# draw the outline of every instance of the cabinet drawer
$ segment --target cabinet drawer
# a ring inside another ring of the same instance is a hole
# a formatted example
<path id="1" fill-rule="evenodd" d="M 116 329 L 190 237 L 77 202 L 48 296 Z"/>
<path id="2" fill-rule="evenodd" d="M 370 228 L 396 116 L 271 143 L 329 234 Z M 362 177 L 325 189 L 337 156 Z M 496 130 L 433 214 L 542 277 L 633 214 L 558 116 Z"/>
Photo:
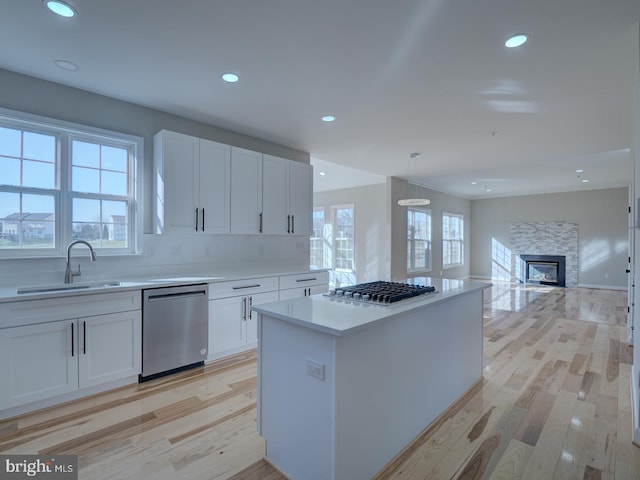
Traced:
<path id="1" fill-rule="evenodd" d="M 214 283 L 209 285 L 209 299 L 225 298 L 226 297 L 246 295 L 263 292 L 274 291 L 278 290 L 278 277 L 262 277 L 258 278 L 254 278 Z"/>
<path id="2" fill-rule="evenodd" d="M 310 287 L 316 285 L 321 285 L 328 284 L 329 280 L 329 274 L 325 271 L 318 272 L 310 272 L 302 274 L 288 275 L 279 277 L 279 286 L 280 290 L 289 289 L 299 287 Z"/>
<path id="3" fill-rule="evenodd" d="M 102 314 L 137 310 L 141 309 L 141 290 L 128 290 L 124 291 L 101 294 L 93 294 L 11 302 L 0 304 L 0 328 L 26 325 Z"/>

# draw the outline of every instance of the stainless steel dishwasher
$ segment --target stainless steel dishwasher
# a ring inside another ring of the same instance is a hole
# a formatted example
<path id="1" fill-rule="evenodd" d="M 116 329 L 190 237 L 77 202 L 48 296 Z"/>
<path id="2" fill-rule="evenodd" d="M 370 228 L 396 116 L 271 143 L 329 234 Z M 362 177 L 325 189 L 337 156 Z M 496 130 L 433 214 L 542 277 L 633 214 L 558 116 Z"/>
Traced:
<path id="1" fill-rule="evenodd" d="M 147 289 L 143 290 L 142 374 L 140 376 L 140 381 L 150 380 L 159 376 L 194 366 L 203 364 L 207 356 L 208 340 L 208 284 L 193 285 Z"/>

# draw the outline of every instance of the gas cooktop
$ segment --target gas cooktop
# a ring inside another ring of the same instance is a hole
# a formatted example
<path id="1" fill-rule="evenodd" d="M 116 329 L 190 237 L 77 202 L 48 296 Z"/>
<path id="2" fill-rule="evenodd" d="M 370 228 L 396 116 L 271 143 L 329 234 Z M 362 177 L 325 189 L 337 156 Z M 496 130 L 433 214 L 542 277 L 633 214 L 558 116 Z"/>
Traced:
<path id="1" fill-rule="evenodd" d="M 437 293 L 436 289 L 432 286 L 416 285 L 397 282 L 376 281 L 374 282 L 364 283 L 350 286 L 340 287 L 329 291 L 329 297 L 339 297 L 364 302 L 387 304 L 393 303 L 421 295 L 431 293 Z"/>

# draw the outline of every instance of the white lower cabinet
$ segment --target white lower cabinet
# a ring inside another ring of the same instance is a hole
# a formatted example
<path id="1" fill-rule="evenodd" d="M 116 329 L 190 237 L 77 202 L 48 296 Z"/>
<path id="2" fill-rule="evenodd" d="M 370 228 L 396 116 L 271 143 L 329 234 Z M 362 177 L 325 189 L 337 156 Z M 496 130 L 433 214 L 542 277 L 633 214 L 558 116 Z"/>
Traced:
<path id="1" fill-rule="evenodd" d="M 253 348 L 257 345 L 257 318 L 251 307 L 259 304 L 273 302 L 278 300 L 278 277 L 265 277 L 259 278 L 216 283 L 210 285 L 209 293 L 210 297 L 209 306 L 209 361 L 214 359 Z"/>
<path id="2" fill-rule="evenodd" d="M 11 407 L 78 390 L 77 321 L 71 320 L 4 329 L 0 331 L 0 404 L 0 409 Z"/>
<path id="3" fill-rule="evenodd" d="M 80 337 L 78 343 L 81 349 L 79 353 L 79 389 L 137 375 L 141 372 L 141 311 L 129 311 L 80 319 L 78 323 Z"/>
<path id="4" fill-rule="evenodd" d="M 324 270 L 319 272 L 311 272 L 303 274 L 285 275 L 279 277 L 279 300 L 285 300 L 300 297 L 309 296 L 317 294 L 328 293 L 329 274 Z"/>
<path id="5" fill-rule="evenodd" d="M 257 323 L 256 314 L 251 311 L 251 305 L 273 302 L 278 300 L 278 292 L 253 294 L 248 296 L 224 298 L 210 301 L 209 310 L 209 351 L 214 355 L 226 352 L 238 351 L 255 346 L 257 339 Z"/>
<path id="6" fill-rule="evenodd" d="M 0 336 L 0 410 L 25 404 L 135 375 L 141 372 L 141 316 L 139 310 L 1 329 Z"/>

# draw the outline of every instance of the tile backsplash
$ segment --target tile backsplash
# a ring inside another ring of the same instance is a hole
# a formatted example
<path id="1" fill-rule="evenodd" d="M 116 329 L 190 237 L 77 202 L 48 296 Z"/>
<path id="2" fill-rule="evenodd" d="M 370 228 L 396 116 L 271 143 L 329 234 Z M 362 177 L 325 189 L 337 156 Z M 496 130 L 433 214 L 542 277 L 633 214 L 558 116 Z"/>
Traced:
<path id="1" fill-rule="evenodd" d="M 96 262 L 91 262 L 85 248 L 80 247 L 73 249 L 72 266 L 75 270 L 80 263 L 82 275 L 76 278 L 76 282 L 110 279 L 119 280 L 123 279 L 172 275 L 214 275 L 218 272 L 231 273 L 306 270 L 309 266 L 309 239 L 305 237 L 240 235 L 144 234 L 141 255 L 101 256 L 98 249 Z M 0 259 L 0 286 L 14 286 L 59 283 L 63 283 L 65 267 L 65 257 L 45 258 Z"/>

